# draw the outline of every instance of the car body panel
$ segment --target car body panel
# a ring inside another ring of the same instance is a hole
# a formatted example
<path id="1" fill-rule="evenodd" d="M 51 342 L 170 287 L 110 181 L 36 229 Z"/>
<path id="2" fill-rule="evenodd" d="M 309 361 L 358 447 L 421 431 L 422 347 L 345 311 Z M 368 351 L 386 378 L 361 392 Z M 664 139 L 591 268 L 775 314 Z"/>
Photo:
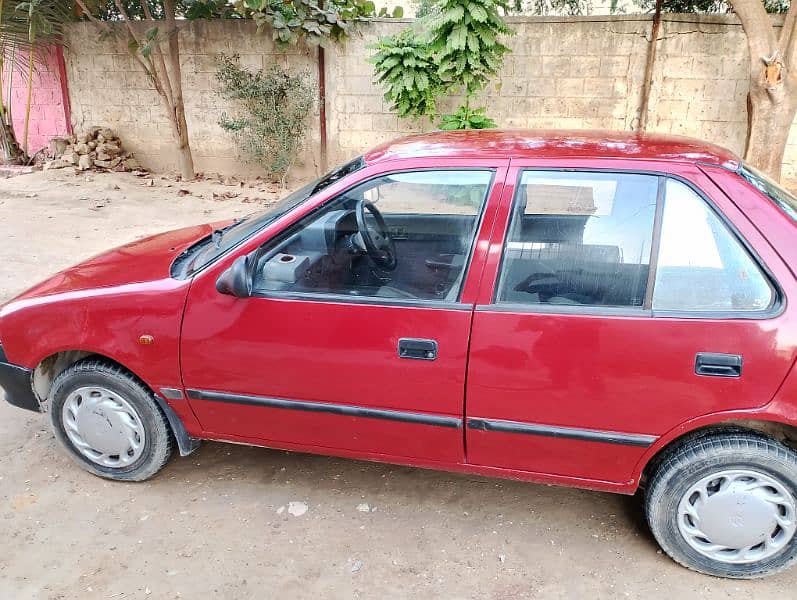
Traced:
<path id="1" fill-rule="evenodd" d="M 184 229 L 138 241 L 63 271 L 0 308 L 0 340 L 9 363 L 30 370 L 52 354 L 73 349 L 105 356 L 128 368 L 168 403 L 194 437 L 628 493 L 635 492 L 645 465 L 662 448 L 688 431 L 720 423 L 746 421 L 797 424 L 797 314 L 789 307 L 797 292 L 794 269 L 797 260 L 794 223 L 733 172 L 739 159 L 726 150 L 685 138 L 614 133 L 489 131 L 420 134 L 378 147 L 365 155 L 366 167 L 330 185 L 185 280 L 171 279 L 168 268 L 179 253 L 214 229 L 212 225 Z M 516 179 L 521 168 L 601 169 L 670 174 L 688 181 L 704 192 L 763 261 L 783 293 L 780 309 L 760 318 L 716 318 L 688 316 L 494 310 L 493 299 Z M 217 293 L 214 282 L 230 265 L 346 189 L 373 177 L 398 170 L 491 168 L 496 171 L 458 303 L 436 304 L 277 297 L 236 298 Z M 744 376 L 740 379 L 699 378 L 694 373 L 694 354 L 702 351 L 744 354 Z M 401 337 L 437 339 L 439 359 L 427 362 L 398 359 L 396 344 Z M 511 431 L 517 423 L 528 425 L 524 434 Z M 141 336 L 152 336 L 152 343 L 141 343 Z"/>
<path id="2" fill-rule="evenodd" d="M 466 400 L 466 418 L 470 421 L 497 420 L 533 426 L 527 434 L 467 427 L 468 461 L 479 464 L 625 482 L 636 479 L 635 467 L 647 448 L 641 445 L 572 439 L 580 432 L 602 432 L 659 437 L 690 418 L 730 410 L 755 410 L 767 404 L 774 396 L 797 358 L 797 323 L 792 313 L 784 310 L 769 318 L 699 318 L 695 315 L 659 317 L 640 310 L 619 314 L 576 307 L 574 311 L 536 311 L 531 307 L 495 306 L 492 301 L 513 195 L 513 185 L 523 168 L 548 168 L 552 161 L 516 160 L 508 176 L 501 213 L 495 231 L 473 322 Z M 562 168 L 624 170 L 668 173 L 682 178 L 701 188 L 763 258 L 789 297 L 797 293 L 790 271 L 750 221 L 726 198 L 696 166 L 685 164 L 652 164 L 607 160 L 556 161 Z M 740 379 L 697 376 L 694 371 L 696 352 L 713 352 L 743 355 L 744 374 Z M 540 434 L 538 427 L 554 427 L 552 434 Z M 555 428 L 568 428 L 564 436 Z"/>

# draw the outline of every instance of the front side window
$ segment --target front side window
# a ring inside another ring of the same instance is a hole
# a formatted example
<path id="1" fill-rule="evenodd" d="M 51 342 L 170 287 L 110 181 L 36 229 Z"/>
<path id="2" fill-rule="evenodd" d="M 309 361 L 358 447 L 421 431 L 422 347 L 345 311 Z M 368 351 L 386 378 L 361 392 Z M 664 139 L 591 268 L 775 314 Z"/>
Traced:
<path id="1" fill-rule="evenodd" d="M 274 242 L 264 247 L 256 264 L 255 290 L 264 293 L 280 292 L 343 295 L 354 297 L 453 301 L 457 299 L 484 203 L 492 180 L 493 172 L 486 170 L 438 170 L 395 173 L 381 176 L 354 187 L 327 203 Z"/>
<path id="2" fill-rule="evenodd" d="M 745 249 L 719 218 L 693 190 L 679 181 L 667 180 L 660 246 L 653 296 L 653 309 L 662 311 L 760 311 L 769 308 L 775 300 L 774 291 L 767 278 Z"/>
<path id="3" fill-rule="evenodd" d="M 505 249 L 497 296 L 497 302 L 536 305 L 568 305 L 642 308 L 645 300 L 657 199 L 658 177 L 649 175 L 593 172 L 532 171 L 522 173 L 514 203 L 514 210 Z"/>

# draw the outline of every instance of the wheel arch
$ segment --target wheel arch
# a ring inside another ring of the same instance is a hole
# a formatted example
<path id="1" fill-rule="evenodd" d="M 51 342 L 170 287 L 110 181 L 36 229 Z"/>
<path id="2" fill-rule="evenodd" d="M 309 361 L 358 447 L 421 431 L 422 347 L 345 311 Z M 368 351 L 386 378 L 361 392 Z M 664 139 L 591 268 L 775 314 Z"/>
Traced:
<path id="1" fill-rule="evenodd" d="M 179 416 L 159 394 L 144 379 L 128 366 L 112 357 L 99 352 L 86 350 L 70 349 L 53 353 L 41 359 L 33 370 L 31 378 L 31 385 L 35 395 L 44 409 L 47 405 L 47 400 L 54 381 L 63 371 L 80 361 L 89 358 L 103 361 L 120 368 L 139 381 L 152 395 L 168 422 L 171 434 L 178 446 L 181 456 L 186 456 L 196 450 L 200 444 L 200 440 L 191 436 Z"/>
<path id="2" fill-rule="evenodd" d="M 637 475 L 636 480 L 642 488 L 661 463 L 671 454 L 684 445 L 702 437 L 735 432 L 752 432 L 764 435 L 797 450 L 797 425 L 779 420 L 770 415 L 741 415 L 724 419 L 698 423 L 691 427 L 682 426 L 659 439 L 639 462 L 635 471 Z"/>

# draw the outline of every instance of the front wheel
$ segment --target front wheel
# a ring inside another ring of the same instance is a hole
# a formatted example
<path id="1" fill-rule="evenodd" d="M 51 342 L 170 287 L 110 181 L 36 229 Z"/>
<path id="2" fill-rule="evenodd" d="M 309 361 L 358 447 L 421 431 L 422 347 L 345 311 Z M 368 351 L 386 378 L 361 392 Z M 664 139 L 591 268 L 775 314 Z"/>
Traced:
<path id="1" fill-rule="evenodd" d="M 653 475 L 647 492 L 646 509 L 649 526 L 664 551 L 677 562 L 695 571 L 721 577 L 748 579 L 764 577 L 786 569 L 797 560 L 797 453 L 779 442 L 752 431 L 709 435 L 697 438 L 678 449 L 661 463 Z"/>
<path id="2" fill-rule="evenodd" d="M 56 377 L 49 394 L 50 413 L 55 435 L 81 467 L 98 476 L 120 481 L 143 481 L 153 476 L 167 463 L 172 451 L 172 438 L 167 421 L 150 392 L 142 382 L 120 367 L 100 360 L 86 359 L 69 367 Z"/>

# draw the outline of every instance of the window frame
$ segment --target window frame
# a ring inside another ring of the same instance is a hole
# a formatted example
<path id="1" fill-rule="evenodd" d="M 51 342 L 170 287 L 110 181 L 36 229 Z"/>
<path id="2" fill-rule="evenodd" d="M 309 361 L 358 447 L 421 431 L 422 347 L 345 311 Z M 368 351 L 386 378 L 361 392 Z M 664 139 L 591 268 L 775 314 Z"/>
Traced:
<path id="1" fill-rule="evenodd" d="M 491 196 L 496 185 L 499 166 L 451 166 L 408 167 L 379 172 L 358 181 L 328 198 L 299 219 L 259 246 L 249 254 L 253 259 L 252 264 L 256 265 L 262 256 L 272 251 L 280 244 L 318 217 L 320 213 L 353 189 L 390 175 L 423 172 L 456 171 L 471 171 L 486 172 L 490 175 L 476 219 L 472 239 L 469 246 L 468 253 L 458 285 L 456 300 L 399 298 L 372 296 L 355 296 L 322 292 L 313 292 L 266 290 L 253 289 L 251 297 L 290 300 L 308 301 L 343 304 L 390 306 L 417 308 L 438 308 L 464 310 L 471 310 L 473 305 L 462 303 L 461 299 L 467 276 L 471 267 L 480 233 Z"/>
<path id="2" fill-rule="evenodd" d="M 709 196 L 694 183 L 687 178 L 675 173 L 657 170 L 590 167 L 521 166 L 518 169 L 501 246 L 501 255 L 494 283 L 493 293 L 490 305 L 479 305 L 477 309 L 498 312 L 512 312 L 572 315 L 662 318 L 718 320 L 740 319 L 747 320 L 767 320 L 780 316 L 785 308 L 785 296 L 779 283 L 770 269 L 745 237 Z M 500 301 L 498 297 L 505 264 L 508 243 L 520 193 L 523 174 L 528 171 L 536 171 L 556 173 L 589 173 L 656 176 L 658 180 L 658 187 L 651 243 L 650 265 L 643 306 L 639 308 L 607 306 L 539 304 Z M 741 246 L 767 280 L 773 291 L 773 302 L 765 309 L 754 311 L 733 310 L 727 311 L 677 310 L 654 310 L 652 304 L 661 240 L 666 192 L 666 184 L 668 179 L 680 182 L 690 189 L 721 222 L 735 241 Z"/>

